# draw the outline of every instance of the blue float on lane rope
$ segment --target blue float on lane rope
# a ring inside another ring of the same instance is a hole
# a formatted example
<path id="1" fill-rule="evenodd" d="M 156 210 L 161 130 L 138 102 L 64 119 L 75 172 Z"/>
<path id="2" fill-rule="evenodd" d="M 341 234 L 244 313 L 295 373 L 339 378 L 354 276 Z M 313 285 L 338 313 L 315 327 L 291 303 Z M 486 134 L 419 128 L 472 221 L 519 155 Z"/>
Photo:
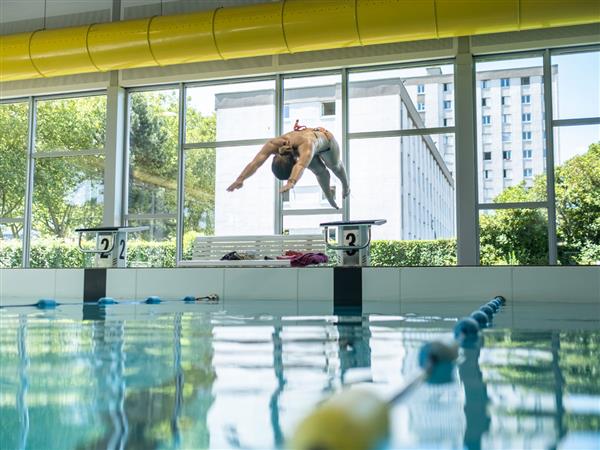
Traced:
<path id="1" fill-rule="evenodd" d="M 54 309 L 59 304 L 55 301 L 57 300 L 44 298 L 38 301 L 35 306 L 40 309 Z"/>

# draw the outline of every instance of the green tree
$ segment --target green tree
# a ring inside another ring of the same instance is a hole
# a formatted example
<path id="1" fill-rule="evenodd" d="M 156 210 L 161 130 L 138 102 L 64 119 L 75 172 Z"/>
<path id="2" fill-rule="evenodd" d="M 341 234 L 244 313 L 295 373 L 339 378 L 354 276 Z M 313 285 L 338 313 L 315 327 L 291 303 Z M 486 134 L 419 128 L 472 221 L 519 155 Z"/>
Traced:
<path id="1" fill-rule="evenodd" d="M 537 209 L 500 209 L 491 214 L 484 214 L 480 216 L 480 234 L 481 260 L 482 264 L 547 264 L 548 260 L 547 227 L 547 217 L 545 211 Z M 541 180 L 535 180 L 534 187 L 527 189 L 524 183 L 505 189 L 494 201 L 497 203 L 537 201 Z"/>
<path id="2" fill-rule="evenodd" d="M 556 168 L 555 177 L 557 232 L 560 244 L 559 257 L 563 263 L 581 263 L 588 264 L 600 259 L 600 143 L 593 143 L 585 154 L 575 156 Z M 483 215 L 480 219 L 481 260 L 485 264 L 547 264 L 547 217 L 545 209 L 508 209 L 496 211 L 494 215 Z M 528 189 L 524 183 L 505 189 L 494 201 L 498 203 L 511 202 L 533 202 L 546 201 L 546 175 L 540 175 L 535 178 L 532 186 Z"/>
<path id="3" fill-rule="evenodd" d="M 22 218 L 24 213 L 27 154 L 28 109 L 27 103 L 21 102 L 0 105 L 0 174 L 0 218 Z M 8 225 L 13 235 L 18 235 L 22 229 L 22 223 L 14 223 Z"/>
<path id="4" fill-rule="evenodd" d="M 556 200 L 559 237 L 568 248 L 582 249 L 593 244 L 600 245 L 600 142 L 591 144 L 586 154 L 573 157 L 557 168 L 556 173 Z"/>

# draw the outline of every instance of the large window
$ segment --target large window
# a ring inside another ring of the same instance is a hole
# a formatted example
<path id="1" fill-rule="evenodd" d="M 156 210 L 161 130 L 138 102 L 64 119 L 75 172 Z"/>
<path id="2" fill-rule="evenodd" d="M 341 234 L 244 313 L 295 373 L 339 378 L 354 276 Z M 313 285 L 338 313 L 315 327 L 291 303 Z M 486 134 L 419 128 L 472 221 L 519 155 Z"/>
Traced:
<path id="1" fill-rule="evenodd" d="M 289 132 L 293 129 L 296 119 L 302 125 L 310 127 L 322 127 L 330 131 L 338 143 L 341 160 L 344 160 L 344 152 L 341 125 L 342 121 L 341 104 L 341 74 L 292 77 L 283 78 L 283 106 L 289 108 L 290 113 L 288 118 L 284 118 L 282 123 L 283 133 Z M 342 219 L 341 210 L 334 210 L 325 197 L 316 177 L 310 170 L 306 170 L 297 185 L 282 197 L 283 232 L 291 234 L 321 233 L 320 223 Z M 330 184 L 337 206 L 343 208 L 343 190 L 340 180 L 331 172 Z"/>
<path id="2" fill-rule="evenodd" d="M 73 260 L 45 255 L 44 249 L 73 246 L 76 241 L 75 228 L 100 226 L 103 220 L 106 111 L 106 95 L 95 95 L 82 97 L 41 99 L 36 101 L 36 128 L 32 155 L 34 160 L 33 175 L 31 244 L 32 251 L 30 263 L 32 267 L 57 267 L 82 265 L 77 259 Z"/>
<path id="3" fill-rule="evenodd" d="M 556 84 L 556 91 L 553 97 L 553 138 L 555 173 L 555 198 L 557 226 L 558 256 L 559 261 L 564 264 L 595 264 L 600 260 L 600 51 L 575 52 L 571 51 L 557 51 L 551 57 L 553 84 Z"/>
<path id="4" fill-rule="evenodd" d="M 29 111 L 27 102 L 16 102 L 12 103 L 0 104 L 0 236 L 0 269 L 4 267 L 20 267 L 22 263 L 22 245 L 25 211 L 25 192 L 27 168 L 28 116 Z"/>
<path id="5" fill-rule="evenodd" d="M 452 264 L 456 262 L 455 147 L 466 140 L 456 138 L 454 125 L 476 120 L 477 214 L 461 220 L 464 224 L 479 216 L 480 260 L 486 264 L 592 264 L 600 259 L 599 211 L 600 153 L 600 53 L 596 46 L 476 57 L 474 92 L 455 82 L 452 62 L 431 62 L 355 68 L 128 89 L 126 121 L 107 116 L 107 102 L 112 113 L 122 108 L 115 93 L 70 94 L 4 101 L 0 105 L 0 247 L 0 267 L 80 267 L 87 262 L 77 249 L 75 227 L 102 225 L 123 204 L 123 224 L 149 226 L 149 231 L 131 236 L 129 258 L 133 265 L 173 266 L 179 257 L 189 258 L 192 240 L 199 235 L 267 235 L 275 233 L 318 233 L 323 221 L 385 218 L 388 224 L 373 229 L 374 240 L 394 240 L 393 255 L 385 264 Z M 297 120 L 300 125 L 328 128 L 335 136 L 350 182 L 350 195 L 345 197 L 340 180 L 331 173 L 330 187 L 339 209 L 331 206 L 313 173 L 309 169 L 293 189 L 282 195 L 268 160 L 237 191 L 226 191 L 269 138 L 292 130 Z M 457 100 L 473 94 L 476 111 L 463 118 Z M 119 159 L 121 128 L 126 126 L 126 156 Z M 463 238 L 467 247 L 475 248 L 478 236 Z M 111 180 L 110 198 L 105 201 L 104 179 Z M 123 186 L 118 166 L 125 161 Z M 420 258 L 405 258 L 424 249 Z"/>
<path id="6" fill-rule="evenodd" d="M 478 157 L 478 185 L 480 236 L 480 258 L 482 264 L 547 264 L 549 244 L 548 237 L 548 224 L 546 204 L 547 192 L 545 175 L 546 163 L 542 150 L 545 146 L 544 87 L 543 60 L 541 54 L 517 58 L 509 57 L 479 59 L 476 64 L 476 78 L 491 80 L 491 89 L 477 89 L 476 95 L 501 100 L 491 103 L 489 108 L 479 108 L 482 112 L 502 119 L 485 126 L 485 122 L 478 124 L 478 155 L 484 148 L 490 153 L 487 158 Z M 511 121 L 512 115 L 522 117 L 524 121 Z M 527 96 L 527 102 L 519 101 Z M 487 142 L 484 138 L 484 131 L 488 137 Z M 521 83 L 510 83 L 519 79 Z M 525 88 L 528 95 L 522 95 Z M 531 202 L 537 207 L 531 209 Z M 539 179 L 533 180 L 534 173 Z"/>
<path id="7" fill-rule="evenodd" d="M 349 72 L 349 174 L 351 190 L 349 220 L 384 218 L 387 224 L 373 228 L 373 238 L 388 240 L 428 240 L 449 239 L 455 237 L 454 218 L 455 205 L 453 172 L 455 152 L 453 134 L 433 134 L 428 130 L 445 126 L 454 118 L 453 111 L 447 107 L 453 103 L 453 90 L 443 88 L 453 81 L 453 66 L 442 65 L 431 67 Z M 433 265 L 455 263 L 451 256 L 446 259 L 430 258 L 426 264 Z M 416 261 L 400 261 L 390 254 L 390 264 L 420 264 Z M 426 104 L 425 113 L 420 113 L 419 103 Z M 422 247 L 433 249 L 434 244 L 424 242 Z M 419 86 L 425 86 L 424 94 L 419 92 Z M 393 252 L 402 253 L 402 248 L 395 248 Z"/>
<path id="8" fill-rule="evenodd" d="M 201 85 L 186 87 L 186 103 L 184 156 L 184 240 L 190 240 L 197 235 L 266 235 L 274 233 L 275 207 L 275 181 L 270 169 L 270 160 L 266 161 L 253 176 L 245 180 L 242 188 L 229 193 L 227 189 L 236 179 L 245 167 L 255 156 L 267 140 L 275 136 L 275 80 Z"/>
<path id="9" fill-rule="evenodd" d="M 178 159 L 179 89 L 162 89 L 145 91 L 131 92 L 128 97 L 129 128 L 128 163 L 128 184 L 126 214 L 127 224 L 131 226 L 148 226 L 149 230 L 145 233 L 132 235 L 128 239 L 136 243 L 131 250 L 136 246 L 148 248 L 144 243 L 150 241 L 172 242 L 174 247 L 176 238 Z M 147 251 L 130 251 L 128 259 L 132 265 L 154 265 L 154 260 L 147 257 Z M 170 257 L 174 265 L 174 252 Z"/>

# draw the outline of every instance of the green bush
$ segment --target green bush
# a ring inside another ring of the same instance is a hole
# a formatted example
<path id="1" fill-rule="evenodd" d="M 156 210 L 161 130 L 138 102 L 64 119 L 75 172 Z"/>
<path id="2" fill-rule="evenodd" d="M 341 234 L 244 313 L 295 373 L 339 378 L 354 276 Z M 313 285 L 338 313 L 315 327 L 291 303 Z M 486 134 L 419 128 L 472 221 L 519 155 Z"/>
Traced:
<path id="1" fill-rule="evenodd" d="M 389 241 L 385 240 L 373 241 L 371 245 L 371 265 L 380 267 L 385 266 L 445 266 L 456 265 L 457 261 L 456 252 L 456 241 L 453 239 L 425 241 L 427 240 L 404 241 Z"/>

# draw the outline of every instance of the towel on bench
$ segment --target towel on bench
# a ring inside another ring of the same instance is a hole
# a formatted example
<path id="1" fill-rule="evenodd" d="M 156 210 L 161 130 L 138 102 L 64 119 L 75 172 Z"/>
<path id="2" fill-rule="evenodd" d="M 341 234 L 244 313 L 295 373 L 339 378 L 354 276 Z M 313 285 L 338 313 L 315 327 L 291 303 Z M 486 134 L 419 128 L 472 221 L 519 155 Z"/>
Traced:
<path id="1" fill-rule="evenodd" d="M 314 253 L 312 252 L 304 253 L 293 251 L 286 251 L 284 256 L 277 257 L 277 259 L 289 259 L 292 267 L 304 267 L 310 265 L 316 264 L 320 264 L 328 262 L 328 256 L 322 253 Z"/>

